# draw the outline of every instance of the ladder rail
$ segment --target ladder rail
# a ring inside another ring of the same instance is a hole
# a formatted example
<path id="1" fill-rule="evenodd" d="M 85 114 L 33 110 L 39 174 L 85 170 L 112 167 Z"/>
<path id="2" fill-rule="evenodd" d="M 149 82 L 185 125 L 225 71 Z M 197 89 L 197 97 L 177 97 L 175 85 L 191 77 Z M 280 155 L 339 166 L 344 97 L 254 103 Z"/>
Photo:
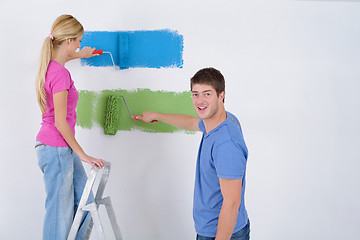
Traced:
<path id="1" fill-rule="evenodd" d="M 110 197 L 109 197 L 102 199 L 106 202 L 104 203 L 109 217 L 113 229 L 114 235 L 115 233 L 115 238 L 118 240 L 122 240 L 121 232 L 118 224 L 117 223 L 114 210 L 113 209 Z"/>
<path id="2" fill-rule="evenodd" d="M 115 213 L 112 206 L 111 202 L 110 197 L 103 197 L 104 190 L 110 173 L 111 163 L 109 162 L 105 162 L 105 165 L 101 171 L 97 168 L 92 168 L 91 172 L 86 183 L 82 196 L 71 227 L 67 240 L 73 240 L 75 239 L 81 223 L 85 211 L 88 211 L 91 216 L 92 220 L 87 231 L 87 235 L 90 236 L 93 225 L 100 240 L 105 240 L 104 228 L 103 228 L 98 210 L 100 204 L 106 205 L 105 206 L 116 240 L 122 240 L 121 232 L 116 220 Z M 93 203 L 87 203 L 92 192 L 92 189 L 97 178 L 99 173 L 101 173 L 101 177 L 99 185 L 96 192 L 95 198 Z"/>
<path id="3" fill-rule="evenodd" d="M 103 168 L 103 174 L 102 174 L 100 182 L 98 188 L 95 198 L 95 201 L 101 199 L 103 195 L 105 188 L 105 187 L 107 183 L 108 177 L 110 173 L 111 164 L 110 162 L 106 162 L 105 166 Z"/>

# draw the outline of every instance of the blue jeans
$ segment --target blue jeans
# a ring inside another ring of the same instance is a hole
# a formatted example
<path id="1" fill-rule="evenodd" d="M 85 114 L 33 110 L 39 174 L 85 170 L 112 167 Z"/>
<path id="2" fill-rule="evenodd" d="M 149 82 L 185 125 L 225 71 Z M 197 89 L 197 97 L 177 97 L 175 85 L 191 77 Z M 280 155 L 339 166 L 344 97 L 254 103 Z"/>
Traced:
<path id="1" fill-rule="evenodd" d="M 43 240 L 66 240 L 68 235 L 79 203 L 87 180 L 87 177 L 80 159 L 73 151 L 70 147 L 54 147 L 46 145 L 41 145 L 36 147 L 36 151 L 38 159 L 39 166 L 44 175 L 46 198 L 45 207 L 46 211 L 44 220 L 43 231 Z M 91 216 L 86 212 L 79 230 L 76 239 L 88 239 L 87 233 L 90 234 L 87 230 L 91 220 Z M 93 202 L 93 197 L 88 200 Z"/>
<path id="2" fill-rule="evenodd" d="M 235 234 L 234 232 L 230 240 L 249 240 L 250 238 L 250 223 L 248 219 L 248 223 L 245 225 L 246 226 L 237 232 Z M 213 240 L 216 238 L 214 237 L 206 237 L 197 235 L 196 240 Z"/>

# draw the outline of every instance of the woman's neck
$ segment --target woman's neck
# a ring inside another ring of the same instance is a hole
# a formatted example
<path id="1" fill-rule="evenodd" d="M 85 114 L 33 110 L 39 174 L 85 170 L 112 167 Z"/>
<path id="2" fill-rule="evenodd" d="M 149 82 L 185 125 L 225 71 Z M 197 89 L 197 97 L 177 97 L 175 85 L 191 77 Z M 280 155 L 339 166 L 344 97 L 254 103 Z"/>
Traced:
<path id="1" fill-rule="evenodd" d="M 65 50 L 66 49 L 64 49 L 60 47 L 61 48 L 54 48 L 53 52 L 53 56 L 51 60 L 53 60 L 57 62 L 63 66 L 65 66 L 65 64 L 68 60 L 68 55 Z"/>

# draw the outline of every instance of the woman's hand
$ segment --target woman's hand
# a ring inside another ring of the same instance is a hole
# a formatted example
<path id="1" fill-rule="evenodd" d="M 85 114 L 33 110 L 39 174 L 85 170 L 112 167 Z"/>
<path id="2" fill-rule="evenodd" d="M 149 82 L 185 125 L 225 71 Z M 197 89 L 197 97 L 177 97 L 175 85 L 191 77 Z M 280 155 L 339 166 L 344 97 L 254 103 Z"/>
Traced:
<path id="1" fill-rule="evenodd" d="M 95 50 L 95 48 L 88 47 L 84 47 L 78 52 L 77 53 L 77 57 L 80 58 L 88 58 L 92 57 L 100 55 L 98 54 L 93 54 L 93 53 Z"/>
<path id="2" fill-rule="evenodd" d="M 93 53 L 95 50 L 95 48 L 88 47 L 84 47 L 79 51 L 74 53 L 73 55 L 69 56 L 68 60 L 66 61 L 69 61 L 75 59 L 84 58 L 88 58 L 100 55 L 98 54 L 93 54 Z"/>
<path id="3" fill-rule="evenodd" d="M 87 155 L 82 158 L 80 158 L 81 160 L 82 161 L 90 164 L 93 168 L 97 167 L 101 169 L 102 168 L 105 166 L 105 161 L 101 159 L 98 159 Z"/>

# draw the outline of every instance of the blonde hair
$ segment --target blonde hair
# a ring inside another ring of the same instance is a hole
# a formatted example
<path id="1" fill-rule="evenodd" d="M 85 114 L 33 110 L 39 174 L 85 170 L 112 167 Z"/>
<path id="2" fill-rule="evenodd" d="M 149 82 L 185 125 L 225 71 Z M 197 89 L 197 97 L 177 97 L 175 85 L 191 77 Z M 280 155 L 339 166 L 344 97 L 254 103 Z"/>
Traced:
<path id="1" fill-rule="evenodd" d="M 77 19 L 70 15 L 60 15 L 55 21 L 51 29 L 51 35 L 45 39 L 41 50 L 36 79 L 36 88 L 37 100 L 43 116 L 46 110 L 46 93 L 44 87 L 46 74 L 49 63 L 53 56 L 53 49 L 61 45 L 65 40 L 69 39 L 73 40 L 81 36 L 84 32 L 83 27 Z"/>

